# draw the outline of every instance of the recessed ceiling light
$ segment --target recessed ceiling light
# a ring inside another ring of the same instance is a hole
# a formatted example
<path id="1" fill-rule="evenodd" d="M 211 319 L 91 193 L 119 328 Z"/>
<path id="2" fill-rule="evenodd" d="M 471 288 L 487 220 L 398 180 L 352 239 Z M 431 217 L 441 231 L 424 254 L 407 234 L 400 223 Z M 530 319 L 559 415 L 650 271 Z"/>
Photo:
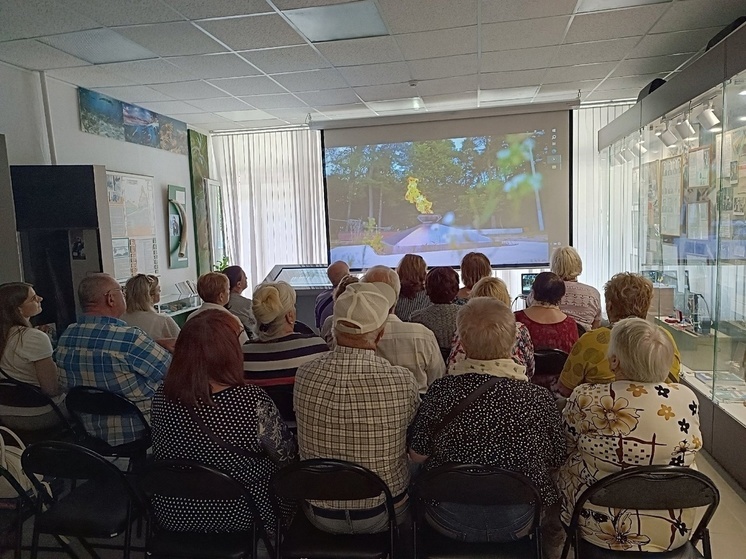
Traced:
<path id="1" fill-rule="evenodd" d="M 296 26 L 298 30 L 312 42 L 322 42 L 389 35 L 388 30 L 373 0 L 363 0 L 349 3 L 286 10 L 282 13 Z"/>
<path id="2" fill-rule="evenodd" d="M 641 6 L 664 3 L 671 3 L 673 0 L 579 0 L 576 12 L 577 13 L 600 11 Z"/>
<path id="3" fill-rule="evenodd" d="M 158 58 L 155 54 L 136 43 L 109 29 L 104 28 L 47 36 L 37 40 L 93 64 L 98 64 Z"/>

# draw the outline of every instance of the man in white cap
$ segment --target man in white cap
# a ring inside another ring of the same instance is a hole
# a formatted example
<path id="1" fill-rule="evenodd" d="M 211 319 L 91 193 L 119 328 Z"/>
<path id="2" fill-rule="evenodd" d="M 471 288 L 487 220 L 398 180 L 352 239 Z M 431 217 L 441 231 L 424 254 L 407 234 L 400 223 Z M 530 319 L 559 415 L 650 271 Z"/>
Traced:
<path id="1" fill-rule="evenodd" d="M 395 304 L 396 296 L 392 288 L 384 283 L 350 284 L 335 302 L 333 319 L 336 338 L 336 347 L 326 354 L 297 368 L 294 396 L 300 454 L 302 459 L 331 458 L 350 461 L 369 468 L 386 482 L 393 495 L 398 522 L 405 520 L 408 504 L 406 492 L 410 477 L 406 458 L 406 431 L 414 416 L 419 400 L 417 383 L 408 369 L 393 365 L 387 360 L 376 355 L 376 347 L 383 334 L 390 308 Z M 334 533 L 376 533 L 387 529 L 387 515 L 382 497 L 355 501 L 330 501 L 307 503 L 303 508 L 311 523 L 323 530 Z"/>

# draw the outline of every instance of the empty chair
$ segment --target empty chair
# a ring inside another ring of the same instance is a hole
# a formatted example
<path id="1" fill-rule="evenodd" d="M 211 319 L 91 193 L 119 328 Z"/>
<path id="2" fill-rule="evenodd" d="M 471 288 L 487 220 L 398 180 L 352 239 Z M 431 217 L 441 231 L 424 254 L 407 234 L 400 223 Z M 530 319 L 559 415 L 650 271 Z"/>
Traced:
<path id="1" fill-rule="evenodd" d="M 532 382 L 541 386 L 550 387 L 556 383 L 568 358 L 568 353 L 558 349 L 538 349 L 534 351 L 535 373 Z"/>

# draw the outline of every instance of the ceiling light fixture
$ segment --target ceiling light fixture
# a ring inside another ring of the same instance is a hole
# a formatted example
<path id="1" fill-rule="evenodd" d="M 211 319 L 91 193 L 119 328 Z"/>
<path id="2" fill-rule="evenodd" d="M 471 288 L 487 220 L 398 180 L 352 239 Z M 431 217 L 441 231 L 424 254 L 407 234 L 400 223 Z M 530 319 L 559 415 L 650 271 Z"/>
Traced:
<path id="1" fill-rule="evenodd" d="M 681 139 L 684 140 L 696 135 L 696 131 L 692 126 L 688 118 L 679 119 L 679 122 L 675 125 L 675 129 Z"/>
<path id="2" fill-rule="evenodd" d="M 614 156 L 614 158 L 618 164 L 624 165 L 626 162 L 626 160 L 619 151 Z"/>
<path id="3" fill-rule="evenodd" d="M 698 115 L 696 120 L 708 131 L 711 131 L 721 123 L 719 119 L 714 112 L 709 101 L 705 109 Z"/>
<path id="4" fill-rule="evenodd" d="M 658 134 L 659 139 L 665 146 L 669 148 L 675 145 L 678 141 L 678 139 L 674 133 L 669 129 L 668 123 L 666 120 L 665 125 L 665 129 Z"/>

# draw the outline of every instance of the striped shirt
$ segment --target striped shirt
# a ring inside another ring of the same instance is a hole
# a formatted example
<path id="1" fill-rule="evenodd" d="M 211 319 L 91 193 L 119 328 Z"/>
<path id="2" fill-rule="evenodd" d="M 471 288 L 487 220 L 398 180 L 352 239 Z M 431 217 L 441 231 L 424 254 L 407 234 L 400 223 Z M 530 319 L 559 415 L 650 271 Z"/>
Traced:
<path id="1" fill-rule="evenodd" d="M 332 316 L 334 304 L 333 297 L 333 289 L 330 289 L 323 292 L 317 296 L 315 306 L 315 316 L 316 328 L 320 329 L 327 317 Z"/>
<path id="2" fill-rule="evenodd" d="M 425 290 L 424 289 L 417 292 L 414 297 L 410 298 L 400 296 L 397 301 L 395 308 L 394 313 L 401 321 L 409 321 L 413 312 L 420 310 L 429 306 L 432 304 Z"/>
<path id="3" fill-rule="evenodd" d="M 296 369 L 301 365 L 329 351 L 328 347 L 325 341 L 317 336 L 297 333 L 292 333 L 281 338 L 267 342 L 253 341 L 243 345 L 244 363 L 244 375 L 247 381 L 261 387 L 284 385 L 292 385 L 295 381 Z"/>

